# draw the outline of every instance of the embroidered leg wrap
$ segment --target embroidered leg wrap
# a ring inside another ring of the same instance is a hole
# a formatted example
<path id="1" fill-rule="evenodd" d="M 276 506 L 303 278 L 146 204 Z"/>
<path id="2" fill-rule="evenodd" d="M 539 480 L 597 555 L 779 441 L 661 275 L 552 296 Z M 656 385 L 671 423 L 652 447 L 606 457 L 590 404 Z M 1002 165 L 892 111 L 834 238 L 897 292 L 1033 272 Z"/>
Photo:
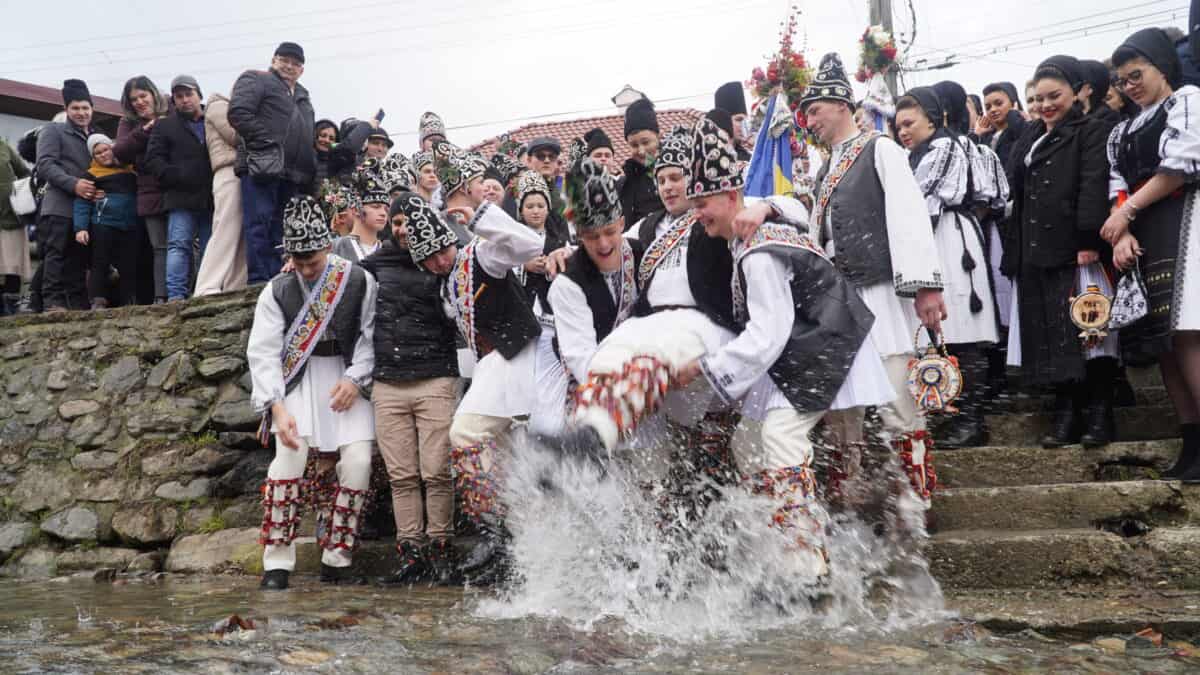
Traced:
<path id="1" fill-rule="evenodd" d="M 841 503 L 846 498 L 845 485 L 846 481 L 858 477 L 862 471 L 862 459 L 867 443 L 855 442 L 853 443 L 841 443 L 830 452 L 825 493 L 827 501 L 834 503 Z"/>
<path id="2" fill-rule="evenodd" d="M 496 444 L 490 440 L 483 443 L 451 448 L 451 460 L 454 473 L 456 490 L 461 500 L 463 513 L 478 524 L 482 516 L 490 514 L 500 516 L 497 498 L 498 486 L 495 461 L 490 471 L 484 469 L 481 453 L 490 452 L 494 460 L 496 454 Z"/>
<path id="3" fill-rule="evenodd" d="M 332 551 L 340 549 L 352 552 L 357 548 L 362 509 L 365 502 L 367 490 L 356 490 L 339 485 L 335 490 L 324 535 L 318 538 L 318 543 L 321 548 Z"/>
<path id="4" fill-rule="evenodd" d="M 259 541 L 261 545 L 290 545 L 296 537 L 300 519 L 301 489 L 301 479 L 276 480 L 267 479 L 262 488 L 264 512 Z"/>
<path id="5" fill-rule="evenodd" d="M 576 406 L 575 419 L 595 424 L 597 417 L 610 420 L 615 426 L 618 438 L 631 432 L 644 417 L 652 413 L 659 407 L 669 388 L 670 368 L 656 357 L 648 355 L 639 355 L 627 362 L 619 374 L 602 374 L 590 375 L 587 382 L 579 387 L 576 393 Z"/>
<path id="6" fill-rule="evenodd" d="M 893 446 L 897 451 L 902 465 L 916 494 L 928 503 L 937 485 L 937 478 L 933 462 L 933 440 L 927 431 L 917 431 L 905 435 L 893 442 Z"/>
<path id="7" fill-rule="evenodd" d="M 767 496 L 779 505 L 772 514 L 772 526 L 791 536 L 799 549 L 815 553 L 827 567 L 828 555 L 823 539 L 824 524 L 818 514 L 820 510 L 815 501 L 816 489 L 815 477 L 810 467 L 802 465 L 758 472 L 744 478 L 753 494 Z"/>

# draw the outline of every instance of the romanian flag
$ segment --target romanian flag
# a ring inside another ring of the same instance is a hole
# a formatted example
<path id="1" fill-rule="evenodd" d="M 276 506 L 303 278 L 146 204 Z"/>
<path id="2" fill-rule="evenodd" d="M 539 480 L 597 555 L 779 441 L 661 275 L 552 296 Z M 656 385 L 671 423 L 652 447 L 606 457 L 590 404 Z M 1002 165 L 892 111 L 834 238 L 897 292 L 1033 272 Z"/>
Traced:
<path id="1" fill-rule="evenodd" d="M 746 178 L 744 192 L 746 196 L 757 197 L 791 194 L 793 190 L 793 161 L 791 147 L 793 129 L 792 116 L 784 93 L 776 93 L 768 102 L 763 124 L 758 135 Z"/>

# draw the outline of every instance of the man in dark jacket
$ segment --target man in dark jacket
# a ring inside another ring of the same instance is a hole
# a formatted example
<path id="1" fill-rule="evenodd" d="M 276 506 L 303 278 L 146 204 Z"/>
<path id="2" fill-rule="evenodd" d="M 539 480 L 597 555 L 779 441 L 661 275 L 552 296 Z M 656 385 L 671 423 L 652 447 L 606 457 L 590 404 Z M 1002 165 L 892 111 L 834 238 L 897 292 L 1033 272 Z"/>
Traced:
<path id="1" fill-rule="evenodd" d="M 302 48 L 295 43 L 284 42 L 275 50 L 269 71 L 246 71 L 237 80 L 232 91 L 228 119 L 240 137 L 236 173 L 242 178 L 243 227 L 250 284 L 265 282 L 280 271 L 281 259 L 277 251 L 282 235 L 282 208 L 293 195 L 311 188 L 316 166 L 316 157 L 313 145 L 315 120 L 308 92 L 298 81 L 303 73 L 305 60 Z"/>
<path id="2" fill-rule="evenodd" d="M 86 308 L 90 306 L 84 285 L 84 272 L 87 266 L 87 252 L 73 239 L 73 207 L 75 198 L 92 199 L 96 192 L 94 183 L 82 178 L 92 161 L 85 142 L 92 131 L 92 101 L 86 84 L 80 79 L 65 80 L 62 91 L 67 122 L 46 124 L 37 135 L 37 175 L 47 188 L 41 204 L 37 227 L 39 248 L 42 260 L 34 282 L 36 295 L 39 289 L 45 310 L 49 312 Z"/>
<path id="3" fill-rule="evenodd" d="M 440 293 L 441 280 L 417 266 L 408 249 L 407 228 L 423 201 L 414 193 L 402 193 L 390 206 L 390 221 L 393 237 L 383 243 L 378 251 L 362 261 L 362 266 L 376 278 L 380 290 L 376 303 L 375 359 L 373 396 L 378 444 L 388 470 L 396 524 L 399 561 L 396 570 L 382 581 L 407 584 L 431 573 L 436 582 L 451 581 L 454 496 L 449 457 L 450 445 L 449 432 L 456 402 L 455 387 L 458 375 L 455 323 L 447 317 Z"/>
<path id="4" fill-rule="evenodd" d="M 651 213 L 663 208 L 651 167 L 658 148 L 660 131 L 654 106 L 649 100 L 644 98 L 636 101 L 628 107 L 625 114 L 624 131 L 632 156 L 624 163 L 623 174 L 618 187 L 621 205 L 627 229 Z"/>
<path id="5" fill-rule="evenodd" d="M 196 79 L 182 74 L 173 80 L 171 90 L 175 111 L 154 125 L 146 152 L 146 164 L 148 171 L 155 175 L 163 192 L 163 205 L 168 214 L 168 246 L 166 268 L 166 287 L 169 301 L 186 299 L 189 294 L 189 284 L 193 267 L 194 241 L 198 238 L 201 258 L 211 235 L 213 210 L 212 183 L 213 174 L 206 143 L 202 94 Z"/>

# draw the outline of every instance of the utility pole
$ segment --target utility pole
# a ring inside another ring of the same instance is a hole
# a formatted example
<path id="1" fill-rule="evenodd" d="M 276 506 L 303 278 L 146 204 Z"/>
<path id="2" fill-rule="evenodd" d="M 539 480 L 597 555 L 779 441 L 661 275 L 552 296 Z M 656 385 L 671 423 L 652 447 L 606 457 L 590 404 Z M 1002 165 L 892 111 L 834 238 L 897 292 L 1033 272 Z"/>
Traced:
<path id="1" fill-rule="evenodd" d="M 870 25 L 880 25 L 891 34 L 894 36 L 892 9 L 890 0 L 869 0 L 870 4 Z M 894 97 L 897 93 L 897 75 L 895 69 L 890 69 L 885 76 L 885 80 L 888 87 Z"/>

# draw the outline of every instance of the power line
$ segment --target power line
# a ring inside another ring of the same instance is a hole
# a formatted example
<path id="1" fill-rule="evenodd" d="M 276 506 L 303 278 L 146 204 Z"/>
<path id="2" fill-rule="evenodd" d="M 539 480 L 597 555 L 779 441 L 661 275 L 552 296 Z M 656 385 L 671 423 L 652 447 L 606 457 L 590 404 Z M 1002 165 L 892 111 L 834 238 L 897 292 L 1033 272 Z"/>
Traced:
<path id="1" fill-rule="evenodd" d="M 1110 10 L 1046 24 L 1039 26 L 995 35 L 941 48 L 929 47 L 922 48 L 931 51 L 940 51 L 953 50 L 963 47 L 977 47 L 982 43 L 987 43 L 1005 39 L 1009 37 L 1027 35 L 1032 32 L 1036 32 L 1078 22 L 1129 11 L 1145 7 L 1164 3 L 1171 0 L 1149 0 L 1149 1 L 1123 7 L 1119 9 Z M 920 52 L 912 56 L 919 58 L 927 54 Z"/>
<path id="2" fill-rule="evenodd" d="M 323 36 L 319 34 L 305 37 L 294 36 L 295 39 L 317 42 L 351 36 L 357 36 L 422 29 L 460 23 L 461 18 L 448 18 L 442 20 L 418 24 L 408 24 L 391 28 Z M 362 16 L 351 19 L 283 28 L 275 27 L 268 29 L 221 35 L 218 39 L 225 41 L 238 38 L 267 34 L 276 35 L 285 30 L 292 31 L 346 24 L 363 25 Z M 84 51 L 37 58 L 32 60 L 33 64 L 47 63 L 47 68 L 77 64 L 80 57 L 89 57 L 99 53 L 95 50 Z M 180 45 L 203 43 L 212 43 L 214 37 L 200 37 L 195 39 L 158 41 L 136 45 L 127 45 L 122 48 L 124 52 L 162 47 L 176 48 Z M 488 15 L 473 16 L 473 20 L 497 20 L 530 14 L 543 14 L 549 11 L 564 11 L 577 9 L 590 3 L 585 3 L 548 9 L 542 8 Z M 0 58 L 0 64 L 18 62 L 27 65 L 32 61 L 24 57 L 16 57 L 5 60 Z M 149 60 L 154 58 L 153 54 L 148 56 L 141 52 L 140 57 Z M 378 26 L 377 22 L 371 25 Z"/>
<path id="3" fill-rule="evenodd" d="M 346 58 L 370 57 L 381 53 L 412 51 L 422 49 L 438 49 L 455 46 L 478 45 L 483 38 L 474 37 L 454 42 L 443 43 L 435 42 L 418 45 L 410 44 L 373 49 L 369 51 L 326 55 L 321 59 L 326 62 Z M 625 21 L 620 18 L 599 23 L 593 21 L 556 26 L 550 25 L 529 29 L 538 32 L 551 32 L 555 35 L 580 32 L 590 32 L 597 29 L 625 25 Z M 640 19 L 655 18 L 668 19 L 694 16 L 710 9 L 727 7 L 728 3 L 723 0 L 705 5 L 693 6 L 682 12 L 678 10 L 639 15 Z M 190 56 L 209 56 L 213 54 L 262 48 L 274 47 L 276 43 L 272 42 L 170 54 L 171 58 Z M 392 32 L 391 27 L 372 31 L 360 31 L 320 37 L 313 41 L 318 41 Z M 491 36 L 486 37 L 490 44 L 524 38 L 524 34 L 514 33 L 503 37 Z M 12 70 L 11 73 L 26 73 L 59 69 L 64 66 L 58 65 Z M 108 65 L 123 63 L 144 62 L 148 57 L 142 55 L 135 57 L 109 60 Z M 221 71 L 226 68 L 215 68 L 191 70 L 190 74 Z M 767 0 L 749 3 L 750 7 L 764 4 Z M 97 82 L 118 81 L 117 79 L 98 79 Z"/>

